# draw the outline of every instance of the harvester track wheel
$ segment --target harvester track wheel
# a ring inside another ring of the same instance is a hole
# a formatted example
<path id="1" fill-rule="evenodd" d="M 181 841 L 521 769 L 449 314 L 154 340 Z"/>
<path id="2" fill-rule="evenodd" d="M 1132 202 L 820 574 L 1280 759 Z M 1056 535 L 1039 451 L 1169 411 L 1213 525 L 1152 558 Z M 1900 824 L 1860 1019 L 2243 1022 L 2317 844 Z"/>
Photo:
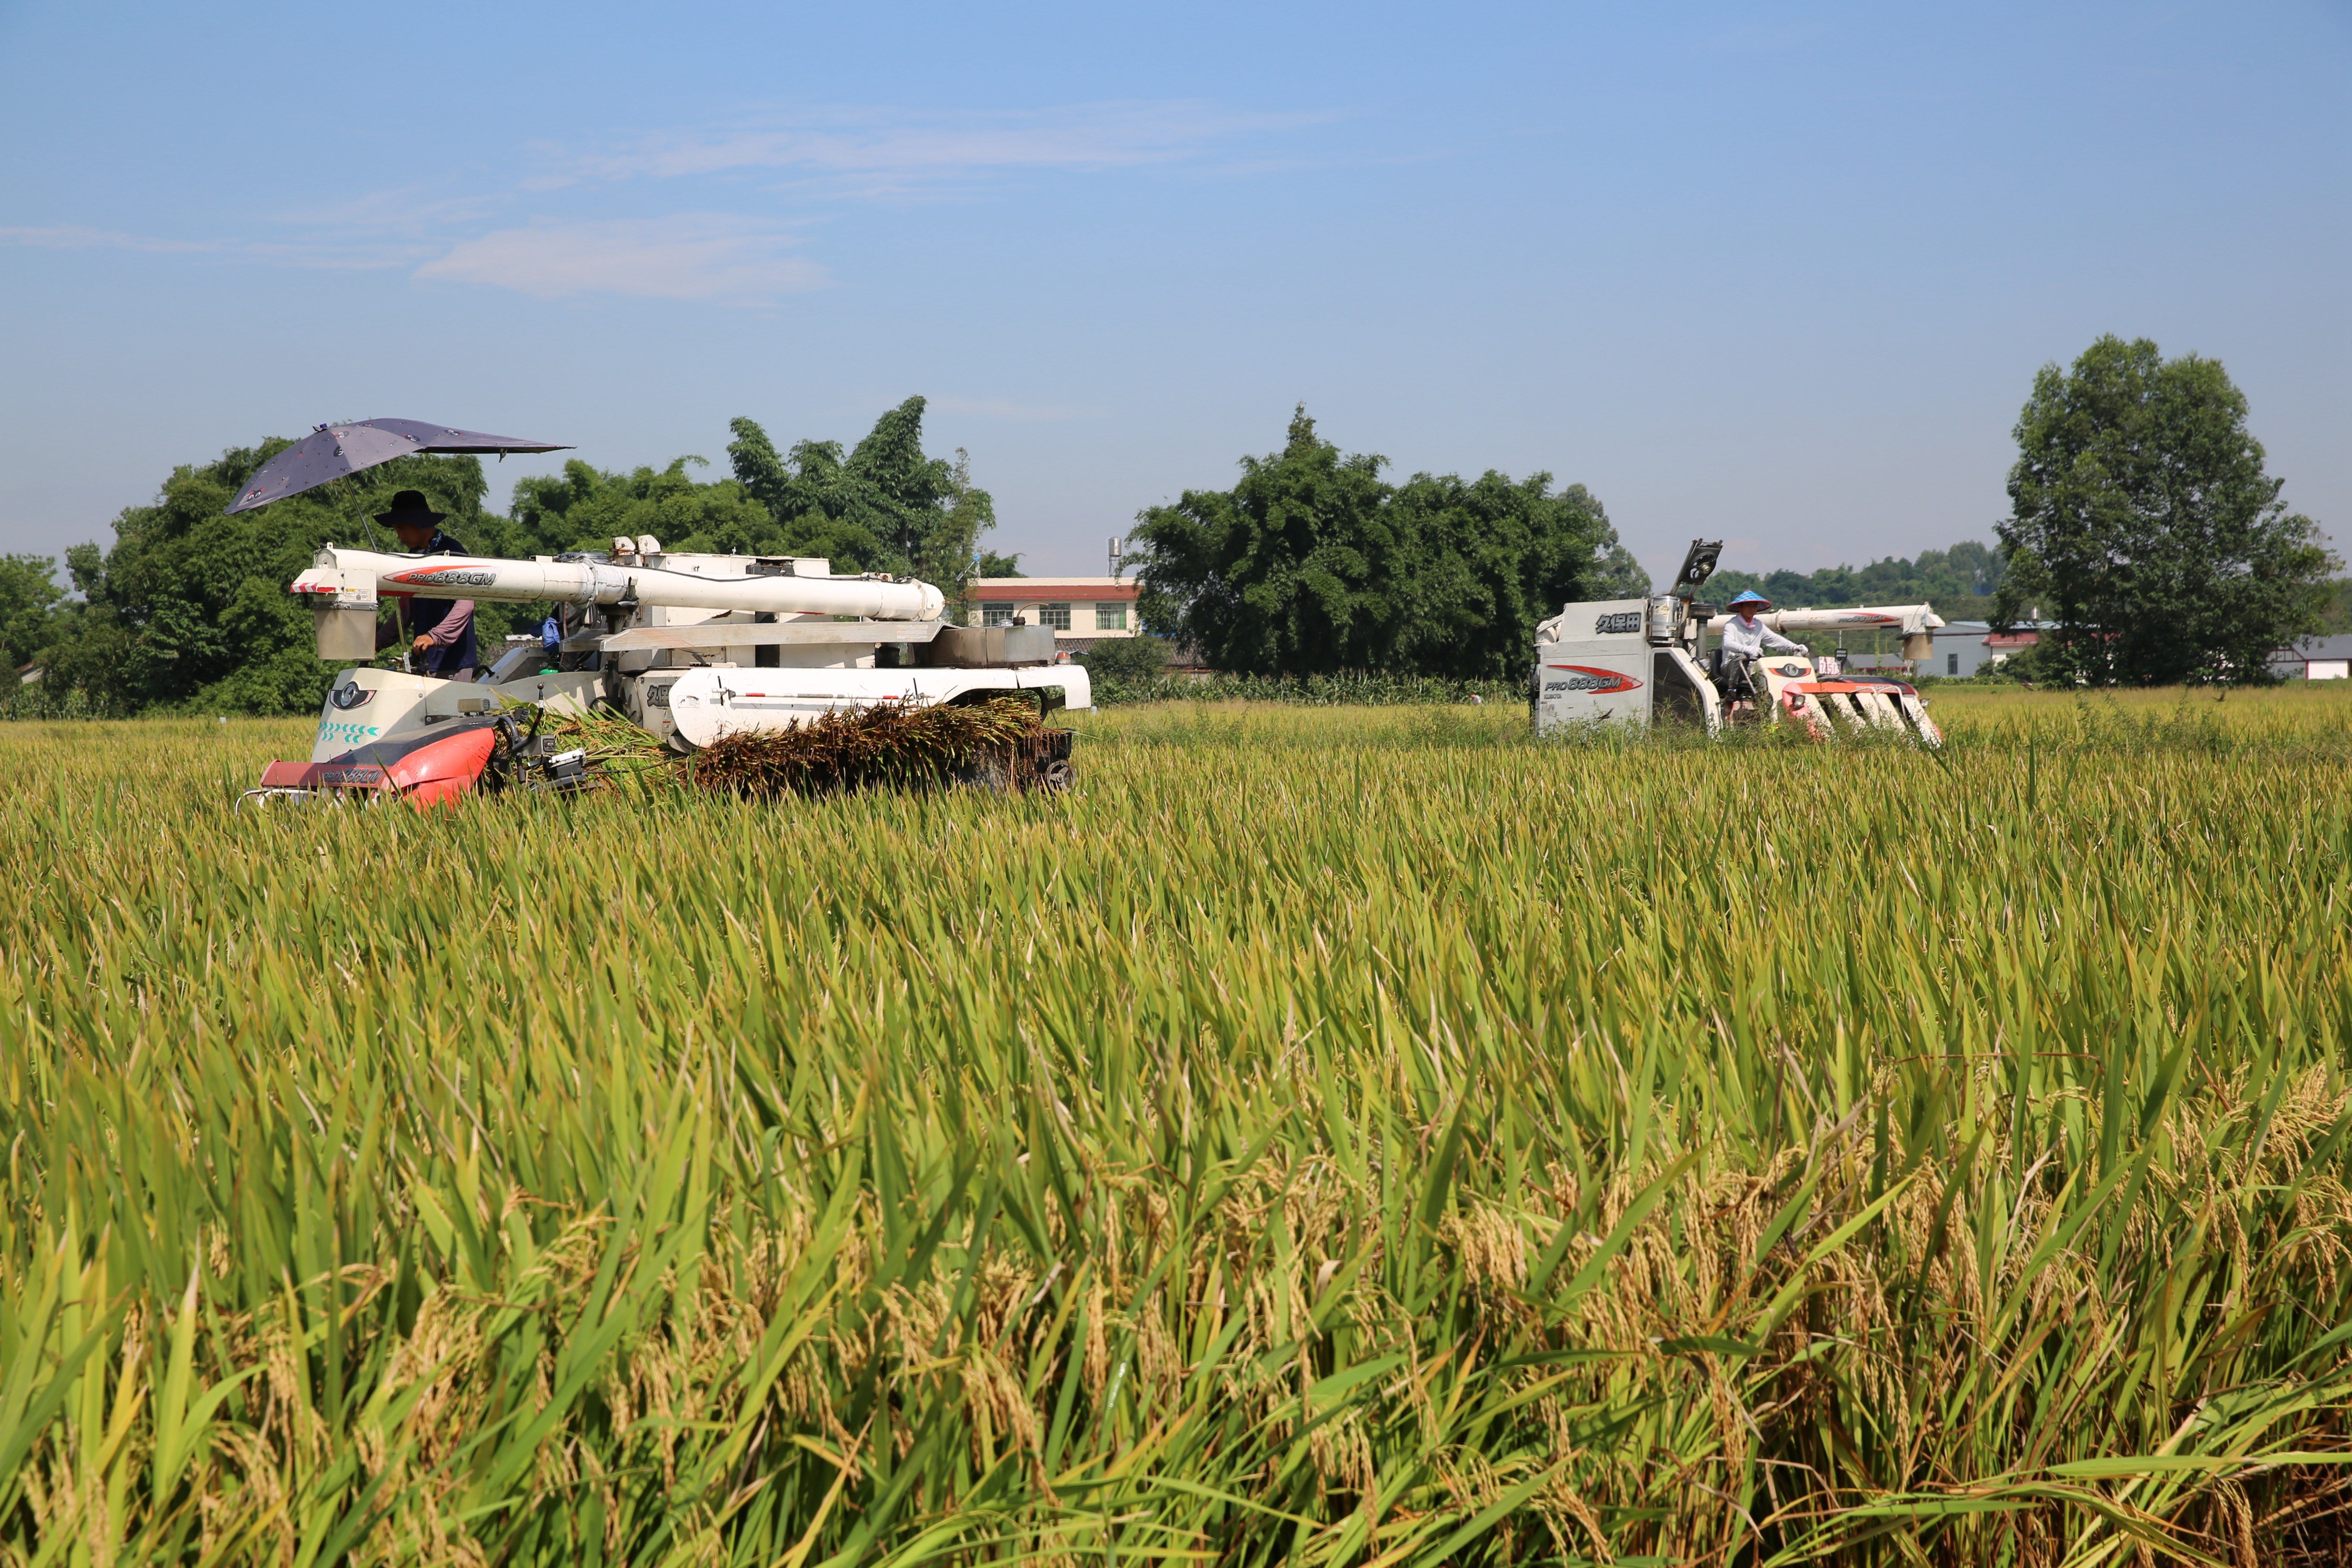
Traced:
<path id="1" fill-rule="evenodd" d="M 1066 757 L 1047 762 L 1041 770 L 1039 776 L 1039 786 L 1045 790 L 1057 793 L 1068 790 L 1075 784 L 1076 774 L 1073 763 Z"/>

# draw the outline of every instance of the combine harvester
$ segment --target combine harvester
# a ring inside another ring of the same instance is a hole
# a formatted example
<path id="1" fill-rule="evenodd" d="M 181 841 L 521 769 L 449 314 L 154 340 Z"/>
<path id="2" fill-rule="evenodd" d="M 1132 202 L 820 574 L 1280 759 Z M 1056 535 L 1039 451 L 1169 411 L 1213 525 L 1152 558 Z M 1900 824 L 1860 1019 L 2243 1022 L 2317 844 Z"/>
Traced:
<path id="1" fill-rule="evenodd" d="M 1714 570 L 1721 542 L 1694 542 L 1669 595 L 1570 605 L 1538 626 L 1531 694 L 1535 729 L 1539 735 L 1570 726 L 1682 724 L 1702 727 L 1713 737 L 1748 714 L 1764 723 L 1800 722 L 1815 739 L 1831 740 L 1842 731 L 1901 732 L 1918 743 L 1937 747 L 1942 740 L 1916 687 L 1895 679 L 1843 673 L 1838 659 L 1771 653 L 1751 662 L 1706 647 L 1706 633 L 1719 633 L 1732 617 L 1695 598 Z M 1899 628 L 1907 658 L 1927 657 L 1932 630 L 1945 624 L 1928 605 L 1791 611 L 1759 615 L 1758 621 L 1778 632 Z"/>
<path id="2" fill-rule="evenodd" d="M 666 552 L 654 537 L 614 538 L 610 551 L 514 560 L 442 553 L 412 555 L 326 545 L 290 587 L 313 610 L 320 658 L 357 662 L 331 685 L 310 761 L 270 763 L 251 799 L 361 793 L 402 797 L 421 807 L 488 787 L 575 789 L 587 782 L 584 750 L 558 750 L 537 731 L 545 715 L 614 711 L 680 753 L 733 736 L 780 731 L 840 713 L 962 704 L 1027 693 L 1040 711 L 1093 706 L 1085 668 L 1054 665 L 1054 632 L 1045 626 L 974 628 L 949 625 L 941 590 L 927 583 L 877 574 L 835 575 L 824 559 Z M 573 633 L 562 641 L 554 671 L 538 637 L 511 647 L 470 682 L 373 668 L 382 600 L 416 595 L 482 602 L 552 602 Z M 268 464 L 230 510 L 247 510 L 327 480 L 272 487 L 272 470 L 327 437 L 357 448 L 356 427 L 329 428 Z M 1045 729 L 1030 783 L 1058 789 L 1072 781 L 1069 731 Z M 545 446 L 385 420 L 406 431 L 443 431 L 448 442 L 420 442 L 405 451 L 548 450 Z M 903 647 L 910 664 L 877 665 L 878 647 Z"/>

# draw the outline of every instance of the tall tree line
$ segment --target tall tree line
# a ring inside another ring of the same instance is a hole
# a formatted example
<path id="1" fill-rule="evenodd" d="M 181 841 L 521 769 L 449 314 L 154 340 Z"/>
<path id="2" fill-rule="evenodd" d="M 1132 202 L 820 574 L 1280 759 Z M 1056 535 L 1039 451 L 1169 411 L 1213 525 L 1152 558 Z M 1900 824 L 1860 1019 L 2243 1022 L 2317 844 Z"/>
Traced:
<path id="1" fill-rule="evenodd" d="M 1619 542 L 1600 501 L 1579 484 L 1554 492 L 1549 473 L 1514 480 L 1491 469 L 1475 479 L 1417 473 L 1401 485 L 1382 480 L 1383 457 L 1346 453 L 1320 436 L 1301 405 L 1280 452 L 1241 459 L 1242 479 L 1230 490 L 1187 490 L 1175 502 L 1141 511 L 1128 541 L 1139 566 L 1139 612 L 1146 626 L 1187 643 L 1213 668 L 1277 677 L 1372 670 L 1479 679 L 1524 672 L 1537 623 L 1570 600 L 1646 595 L 1648 579 Z"/>
<path id="2" fill-rule="evenodd" d="M 1738 592 L 1754 590 L 1783 606 L 1829 608 L 1876 604 L 1931 603 L 1948 619 L 1977 618 L 1990 612 L 2007 563 L 1998 545 L 1965 541 L 1946 550 L 1925 550 L 1914 558 L 1885 557 L 1858 568 L 1845 563 L 1808 573 L 1783 568 L 1759 574 L 1736 569 L 1719 569 L 1706 585 L 1709 598 L 1725 602 Z"/>
<path id="3" fill-rule="evenodd" d="M 619 474 L 572 460 L 557 475 L 521 480 L 505 514 L 488 510 L 485 472 L 476 458 L 415 457 L 235 519 L 220 509 L 285 442 L 268 441 L 173 471 L 152 502 L 121 513 L 111 547 L 80 544 L 66 553 L 75 599 L 59 592 L 46 557 L 0 557 L 0 643 L 12 665 L 41 664 L 47 691 L 77 688 L 101 710 L 297 712 L 317 705 L 329 675 L 311 656 L 310 620 L 284 590 L 322 542 L 363 542 L 367 518 L 401 488 L 424 490 L 467 549 L 508 556 L 604 547 L 614 535 L 653 533 L 673 550 L 827 555 L 842 569 L 919 575 L 953 591 L 974 575 L 1014 575 L 1018 561 L 982 550 L 995 510 L 962 454 L 935 458 L 921 447 L 922 398 L 889 409 L 856 446 L 805 439 L 782 451 L 752 419 L 731 421 L 728 478 L 701 479 L 696 456 Z M 2067 367 L 2043 366 L 2013 432 L 2020 447 L 1997 549 L 1976 543 L 1817 573 L 1718 574 L 1717 587 L 1818 605 L 1930 599 L 1948 615 L 1976 609 L 2005 623 L 2036 611 L 2054 625 L 2046 661 L 2076 679 L 2136 683 L 2262 679 L 2268 652 L 2342 613 L 2334 557 L 2313 520 L 2289 510 L 2248 426 L 2248 404 L 2217 361 L 2105 336 Z M 1644 595 L 1650 584 L 1582 485 L 1554 490 L 1549 474 L 1382 478 L 1386 459 L 1325 441 L 1301 406 L 1279 452 L 1244 458 L 1233 489 L 1194 490 L 1140 513 L 1130 536 L 1146 626 L 1191 644 L 1214 667 L 1270 676 L 1374 670 L 1476 679 L 1508 676 L 1524 665 L 1535 624 L 1564 602 Z M 482 605 L 486 637 L 536 619 L 530 608 Z"/>

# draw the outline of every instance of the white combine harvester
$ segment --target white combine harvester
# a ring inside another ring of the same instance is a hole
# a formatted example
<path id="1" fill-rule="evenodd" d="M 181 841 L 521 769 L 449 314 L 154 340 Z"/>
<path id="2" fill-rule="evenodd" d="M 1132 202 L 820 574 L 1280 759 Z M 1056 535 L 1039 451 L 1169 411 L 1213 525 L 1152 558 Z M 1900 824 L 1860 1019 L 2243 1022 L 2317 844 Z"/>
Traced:
<path id="1" fill-rule="evenodd" d="M 272 763 L 248 798 L 396 796 L 422 805 L 459 796 L 479 785 L 570 788 L 585 782 L 585 752 L 558 751 L 539 729 L 547 713 L 582 714 L 601 704 L 683 752 L 740 733 L 780 731 L 839 711 L 952 704 L 1026 691 L 1044 713 L 1057 706 L 1091 707 L 1090 683 L 1083 668 L 1054 666 L 1053 633 L 1044 626 L 979 629 L 948 626 L 940 590 L 925 583 L 875 574 L 835 576 L 824 559 L 667 552 L 654 537 L 614 537 L 610 550 L 517 559 L 324 547 L 289 587 L 314 612 L 318 657 L 353 664 L 331 682 L 310 761 Z M 562 445 L 402 418 L 321 424 L 257 468 L 225 510 L 233 515 L 316 490 L 382 464 L 421 454 L 497 456 L 563 450 Z M 474 680 L 377 668 L 379 611 L 385 597 L 555 604 L 565 636 L 552 658 L 541 638 L 519 638 Z M 1057 788 L 1070 782 L 1069 731 L 1047 729 L 1021 747 L 1019 779 Z"/>
<path id="2" fill-rule="evenodd" d="M 1544 734 L 1572 726 L 1687 724 L 1718 736 L 1727 725 L 1749 715 L 1762 722 L 1797 721 L 1818 739 L 1830 740 L 1841 731 L 1895 731 L 1930 746 L 1942 741 L 1916 687 L 1895 679 L 1842 672 L 1839 660 L 1780 653 L 1748 662 L 1706 647 L 1707 633 L 1719 633 L 1731 617 L 1695 600 L 1697 590 L 1714 571 L 1721 542 L 1694 542 L 1669 595 L 1569 605 L 1538 627 L 1531 692 L 1535 729 Z M 1908 658 L 1927 658 L 1932 629 L 1944 624 L 1927 604 L 1830 610 L 1789 610 L 1758 616 L 1759 621 L 1785 636 L 1799 631 L 1899 629 Z"/>
<path id="3" fill-rule="evenodd" d="M 614 538 L 611 551 L 515 560 L 448 554 L 401 554 L 326 546 L 290 587 L 315 612 L 318 655 L 324 660 L 373 661 L 382 599 L 405 595 L 502 602 L 553 602 L 578 629 L 562 642 L 555 671 L 538 638 L 512 647 L 472 682 L 372 668 L 346 668 L 331 686 L 310 761 L 270 763 L 256 796 L 353 790 L 394 793 L 422 805 L 466 793 L 481 781 L 562 786 L 579 778 L 584 761 L 577 752 L 551 752 L 513 704 L 577 714 L 600 702 L 683 752 L 738 732 L 778 730 L 842 710 L 962 702 L 1027 691 L 1044 710 L 1093 705 L 1084 668 L 1055 665 L 1053 632 L 1044 626 L 971 629 L 946 623 L 942 593 L 929 583 L 869 574 L 837 577 L 824 559 L 667 553 L 653 537 Z M 1067 731 L 1049 731 L 1060 753 L 1046 760 L 1043 782 L 1055 787 L 1068 782 Z M 877 662 L 878 647 L 903 647 L 905 662 Z"/>

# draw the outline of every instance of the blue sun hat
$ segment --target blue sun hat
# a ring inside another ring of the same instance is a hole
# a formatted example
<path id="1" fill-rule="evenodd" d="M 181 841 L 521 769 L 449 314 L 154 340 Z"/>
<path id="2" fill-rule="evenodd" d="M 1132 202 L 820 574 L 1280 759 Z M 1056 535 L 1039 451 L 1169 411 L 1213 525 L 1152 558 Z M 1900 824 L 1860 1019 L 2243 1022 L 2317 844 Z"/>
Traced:
<path id="1" fill-rule="evenodd" d="M 1748 590 L 1741 593 L 1729 602 L 1729 607 L 1736 612 L 1743 605 L 1754 604 L 1759 605 L 1769 606 L 1773 601 L 1752 590 Z"/>

